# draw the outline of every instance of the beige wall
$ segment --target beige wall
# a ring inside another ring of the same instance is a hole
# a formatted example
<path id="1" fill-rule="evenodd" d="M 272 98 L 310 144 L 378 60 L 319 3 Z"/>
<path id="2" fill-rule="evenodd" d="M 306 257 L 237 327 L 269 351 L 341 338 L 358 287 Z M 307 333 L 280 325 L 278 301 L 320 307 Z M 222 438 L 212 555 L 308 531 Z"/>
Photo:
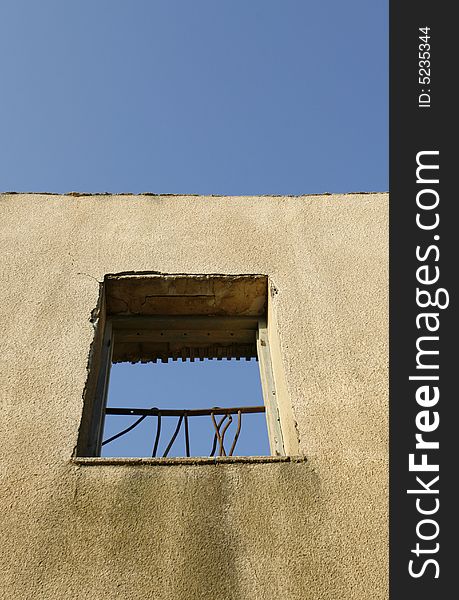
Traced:
<path id="1" fill-rule="evenodd" d="M 0 432 L 1 483 L 0 598 L 17 599 L 234 599 L 369 600 L 387 598 L 387 382 L 388 194 L 361 194 L 291 197 L 68 196 L 4 194 L 0 196 L 1 283 Z M 71 460 L 77 440 L 89 348 L 95 331 L 89 319 L 98 299 L 99 283 L 107 273 L 153 270 L 170 273 L 266 273 L 277 289 L 270 306 L 278 327 L 278 354 L 286 378 L 280 383 L 290 402 L 300 454 L 308 458 L 281 462 L 243 461 L 164 465 L 137 463 L 83 464 Z"/>

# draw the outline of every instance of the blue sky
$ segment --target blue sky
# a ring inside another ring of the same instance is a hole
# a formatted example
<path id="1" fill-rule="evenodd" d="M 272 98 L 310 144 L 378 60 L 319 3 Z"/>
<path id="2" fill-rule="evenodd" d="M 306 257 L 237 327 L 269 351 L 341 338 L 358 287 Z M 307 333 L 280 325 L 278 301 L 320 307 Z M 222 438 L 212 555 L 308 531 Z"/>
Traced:
<path id="1" fill-rule="evenodd" d="M 115 408 L 135 407 L 140 408 L 162 408 L 185 409 L 220 407 L 263 406 L 263 401 L 257 361 L 215 360 L 195 361 L 139 364 L 133 365 L 122 363 L 113 365 L 111 373 L 108 406 Z M 151 456 L 156 433 L 157 423 L 156 417 L 148 417 L 133 430 L 102 448 L 102 456 Z M 270 453 L 265 414 L 247 414 L 242 416 L 240 433 L 233 455 L 265 455 Z M 190 455 L 210 455 L 215 431 L 210 416 L 189 417 Z M 139 417 L 106 416 L 104 440 L 133 424 Z M 162 456 L 172 436 L 178 421 L 177 417 L 163 417 L 157 456 Z M 168 456 L 185 456 L 184 423 Z M 224 436 L 226 452 L 231 447 L 237 427 L 237 416 L 235 415 Z"/>
<path id="2" fill-rule="evenodd" d="M 388 0 L 151 0 L 78 0 L 3 0 L 0 6 L 0 191 L 86 191 L 227 194 L 291 194 L 388 190 Z"/>
<path id="3" fill-rule="evenodd" d="M 370 191 L 388 190 L 388 0 L 107 0 L 3 0 L 0 4 L 0 191 L 180 193 L 240 195 Z M 181 380 L 181 389 L 193 393 L 191 400 L 196 406 L 209 390 L 225 390 L 227 396 L 209 400 L 211 406 L 226 404 L 234 397 L 249 405 L 261 401 L 256 363 L 250 362 L 234 377 L 233 366 L 211 366 L 201 384 L 191 383 L 201 366 L 167 364 Z M 169 374 L 164 380 L 154 364 L 127 370 L 123 365 L 113 368 L 110 404 L 157 406 L 179 401 L 168 388 Z M 150 453 L 154 426 L 145 424 L 137 446 L 112 450 L 116 454 Z M 267 452 L 265 430 L 260 426 L 251 450 L 261 454 Z M 241 436 L 241 454 L 245 443 Z"/>

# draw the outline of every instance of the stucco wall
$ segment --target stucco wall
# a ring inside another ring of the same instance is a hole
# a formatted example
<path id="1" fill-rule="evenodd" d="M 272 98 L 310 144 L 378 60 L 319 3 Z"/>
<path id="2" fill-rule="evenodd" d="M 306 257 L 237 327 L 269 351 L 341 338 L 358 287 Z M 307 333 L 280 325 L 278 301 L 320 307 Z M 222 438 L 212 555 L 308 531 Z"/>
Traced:
<path id="1" fill-rule="evenodd" d="M 0 450 L 1 466 L 0 597 L 11 599 L 215 599 L 379 600 L 388 597 L 387 524 L 387 306 L 388 270 L 387 193 L 292 197 L 73 196 L 4 194 L 0 196 L 1 283 Z M 296 425 L 300 452 L 307 460 L 260 463 L 256 461 L 164 466 L 141 463 L 86 465 L 72 461 L 81 415 L 88 354 L 94 331 L 89 319 L 98 299 L 99 283 L 106 273 L 153 270 L 171 273 L 266 273 L 279 292 L 272 299 L 286 388 Z"/>

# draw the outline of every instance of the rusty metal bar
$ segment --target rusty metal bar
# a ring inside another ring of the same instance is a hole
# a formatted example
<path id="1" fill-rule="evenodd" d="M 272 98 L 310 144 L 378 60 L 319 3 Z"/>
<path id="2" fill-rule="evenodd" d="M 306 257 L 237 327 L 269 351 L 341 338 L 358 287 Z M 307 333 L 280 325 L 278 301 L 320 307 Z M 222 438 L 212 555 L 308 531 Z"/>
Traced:
<path id="1" fill-rule="evenodd" d="M 228 421 L 223 428 L 221 432 L 221 439 L 220 456 L 226 456 L 226 452 L 224 446 L 224 437 L 227 430 L 228 429 L 232 422 L 232 415 L 228 413 Z"/>
<path id="2" fill-rule="evenodd" d="M 221 454 L 221 450 L 222 446 L 221 441 L 220 426 L 227 417 L 228 419 L 228 417 L 227 413 L 222 420 L 221 418 L 220 424 L 217 426 L 214 413 L 212 411 L 211 413 L 211 417 L 215 430 L 215 436 L 217 437 L 220 449 L 219 454 L 220 456 Z"/>
<path id="3" fill-rule="evenodd" d="M 160 436 L 161 430 L 161 413 L 160 410 L 157 414 L 157 428 L 154 446 L 152 454 L 152 458 L 156 457 Z"/>
<path id="4" fill-rule="evenodd" d="M 216 432 L 213 439 L 213 443 L 210 455 L 210 457 L 214 456 L 216 450 L 217 440 L 217 434 Z M 225 420 L 227 417 L 226 413 L 225 415 L 222 416 L 222 417 L 218 423 L 217 426 L 218 431 Z"/>
<path id="5" fill-rule="evenodd" d="M 226 432 L 228 428 L 232 422 L 232 417 L 230 413 L 226 414 L 225 417 L 228 421 L 220 432 L 220 427 L 225 419 L 222 419 L 219 424 L 217 425 L 214 414 L 214 412 L 211 412 L 211 417 L 219 444 L 219 456 L 226 456 L 226 452 L 224 448 L 224 437 Z"/>
<path id="6" fill-rule="evenodd" d="M 156 457 L 160 440 L 162 417 L 166 416 L 179 417 L 175 430 L 163 455 L 166 458 L 174 443 L 180 431 L 182 421 L 184 421 L 185 449 L 187 458 L 191 455 L 190 450 L 189 427 L 188 416 L 210 416 L 215 430 L 212 448 L 210 455 L 214 457 L 218 441 L 219 449 L 219 456 L 227 456 L 224 441 L 225 435 L 233 420 L 232 415 L 237 414 L 237 427 L 228 456 L 232 456 L 240 434 L 242 423 L 242 414 L 265 413 L 265 406 L 247 406 L 243 407 L 222 408 L 218 407 L 206 409 L 159 409 L 155 407 L 147 409 L 106 408 L 106 415 L 141 416 L 133 424 L 103 442 L 102 447 L 129 432 L 139 425 L 147 416 L 157 416 L 157 425 L 152 457 Z M 215 415 L 221 415 L 221 419 L 217 422 Z"/>
<path id="7" fill-rule="evenodd" d="M 238 414 L 238 421 L 237 428 L 230 451 L 229 456 L 232 456 L 237 443 L 238 438 L 240 433 L 242 422 L 242 414 L 240 410 L 239 410 L 237 414 Z"/>
<path id="8" fill-rule="evenodd" d="M 190 458 L 190 445 L 189 441 L 188 420 L 188 415 L 186 412 L 184 415 L 184 424 L 185 438 L 186 456 Z"/>
<path id="9" fill-rule="evenodd" d="M 163 455 L 163 458 L 166 458 L 179 432 L 184 416 L 182 412 L 178 420 L 177 426 L 171 439 Z"/>
<path id="10" fill-rule="evenodd" d="M 110 438 L 102 442 L 101 445 L 102 446 L 111 442 L 132 430 L 133 429 L 143 421 L 148 415 L 143 415 L 133 424 L 127 428 L 116 434 Z"/>

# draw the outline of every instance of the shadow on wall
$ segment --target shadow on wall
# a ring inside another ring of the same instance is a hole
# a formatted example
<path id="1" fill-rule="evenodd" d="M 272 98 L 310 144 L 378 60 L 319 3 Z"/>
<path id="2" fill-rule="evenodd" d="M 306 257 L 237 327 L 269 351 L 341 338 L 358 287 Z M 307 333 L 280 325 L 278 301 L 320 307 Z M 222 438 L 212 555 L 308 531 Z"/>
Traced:
<path id="1" fill-rule="evenodd" d="M 43 598 L 49 598 L 51 593 L 75 598 L 98 597 L 123 598 L 136 597 L 161 599 L 223 598 L 227 600 L 253 598 L 338 598 L 343 592 L 332 545 L 323 538 L 324 509 L 321 505 L 318 476 L 304 462 L 280 464 L 152 467 L 112 466 L 75 468 L 72 481 L 65 487 L 60 480 L 55 487 L 63 492 L 53 495 L 39 520 L 41 540 L 34 563 L 38 562 Z M 73 500 L 65 496 L 65 488 L 76 492 Z M 315 593 L 308 597 L 307 590 Z"/>

